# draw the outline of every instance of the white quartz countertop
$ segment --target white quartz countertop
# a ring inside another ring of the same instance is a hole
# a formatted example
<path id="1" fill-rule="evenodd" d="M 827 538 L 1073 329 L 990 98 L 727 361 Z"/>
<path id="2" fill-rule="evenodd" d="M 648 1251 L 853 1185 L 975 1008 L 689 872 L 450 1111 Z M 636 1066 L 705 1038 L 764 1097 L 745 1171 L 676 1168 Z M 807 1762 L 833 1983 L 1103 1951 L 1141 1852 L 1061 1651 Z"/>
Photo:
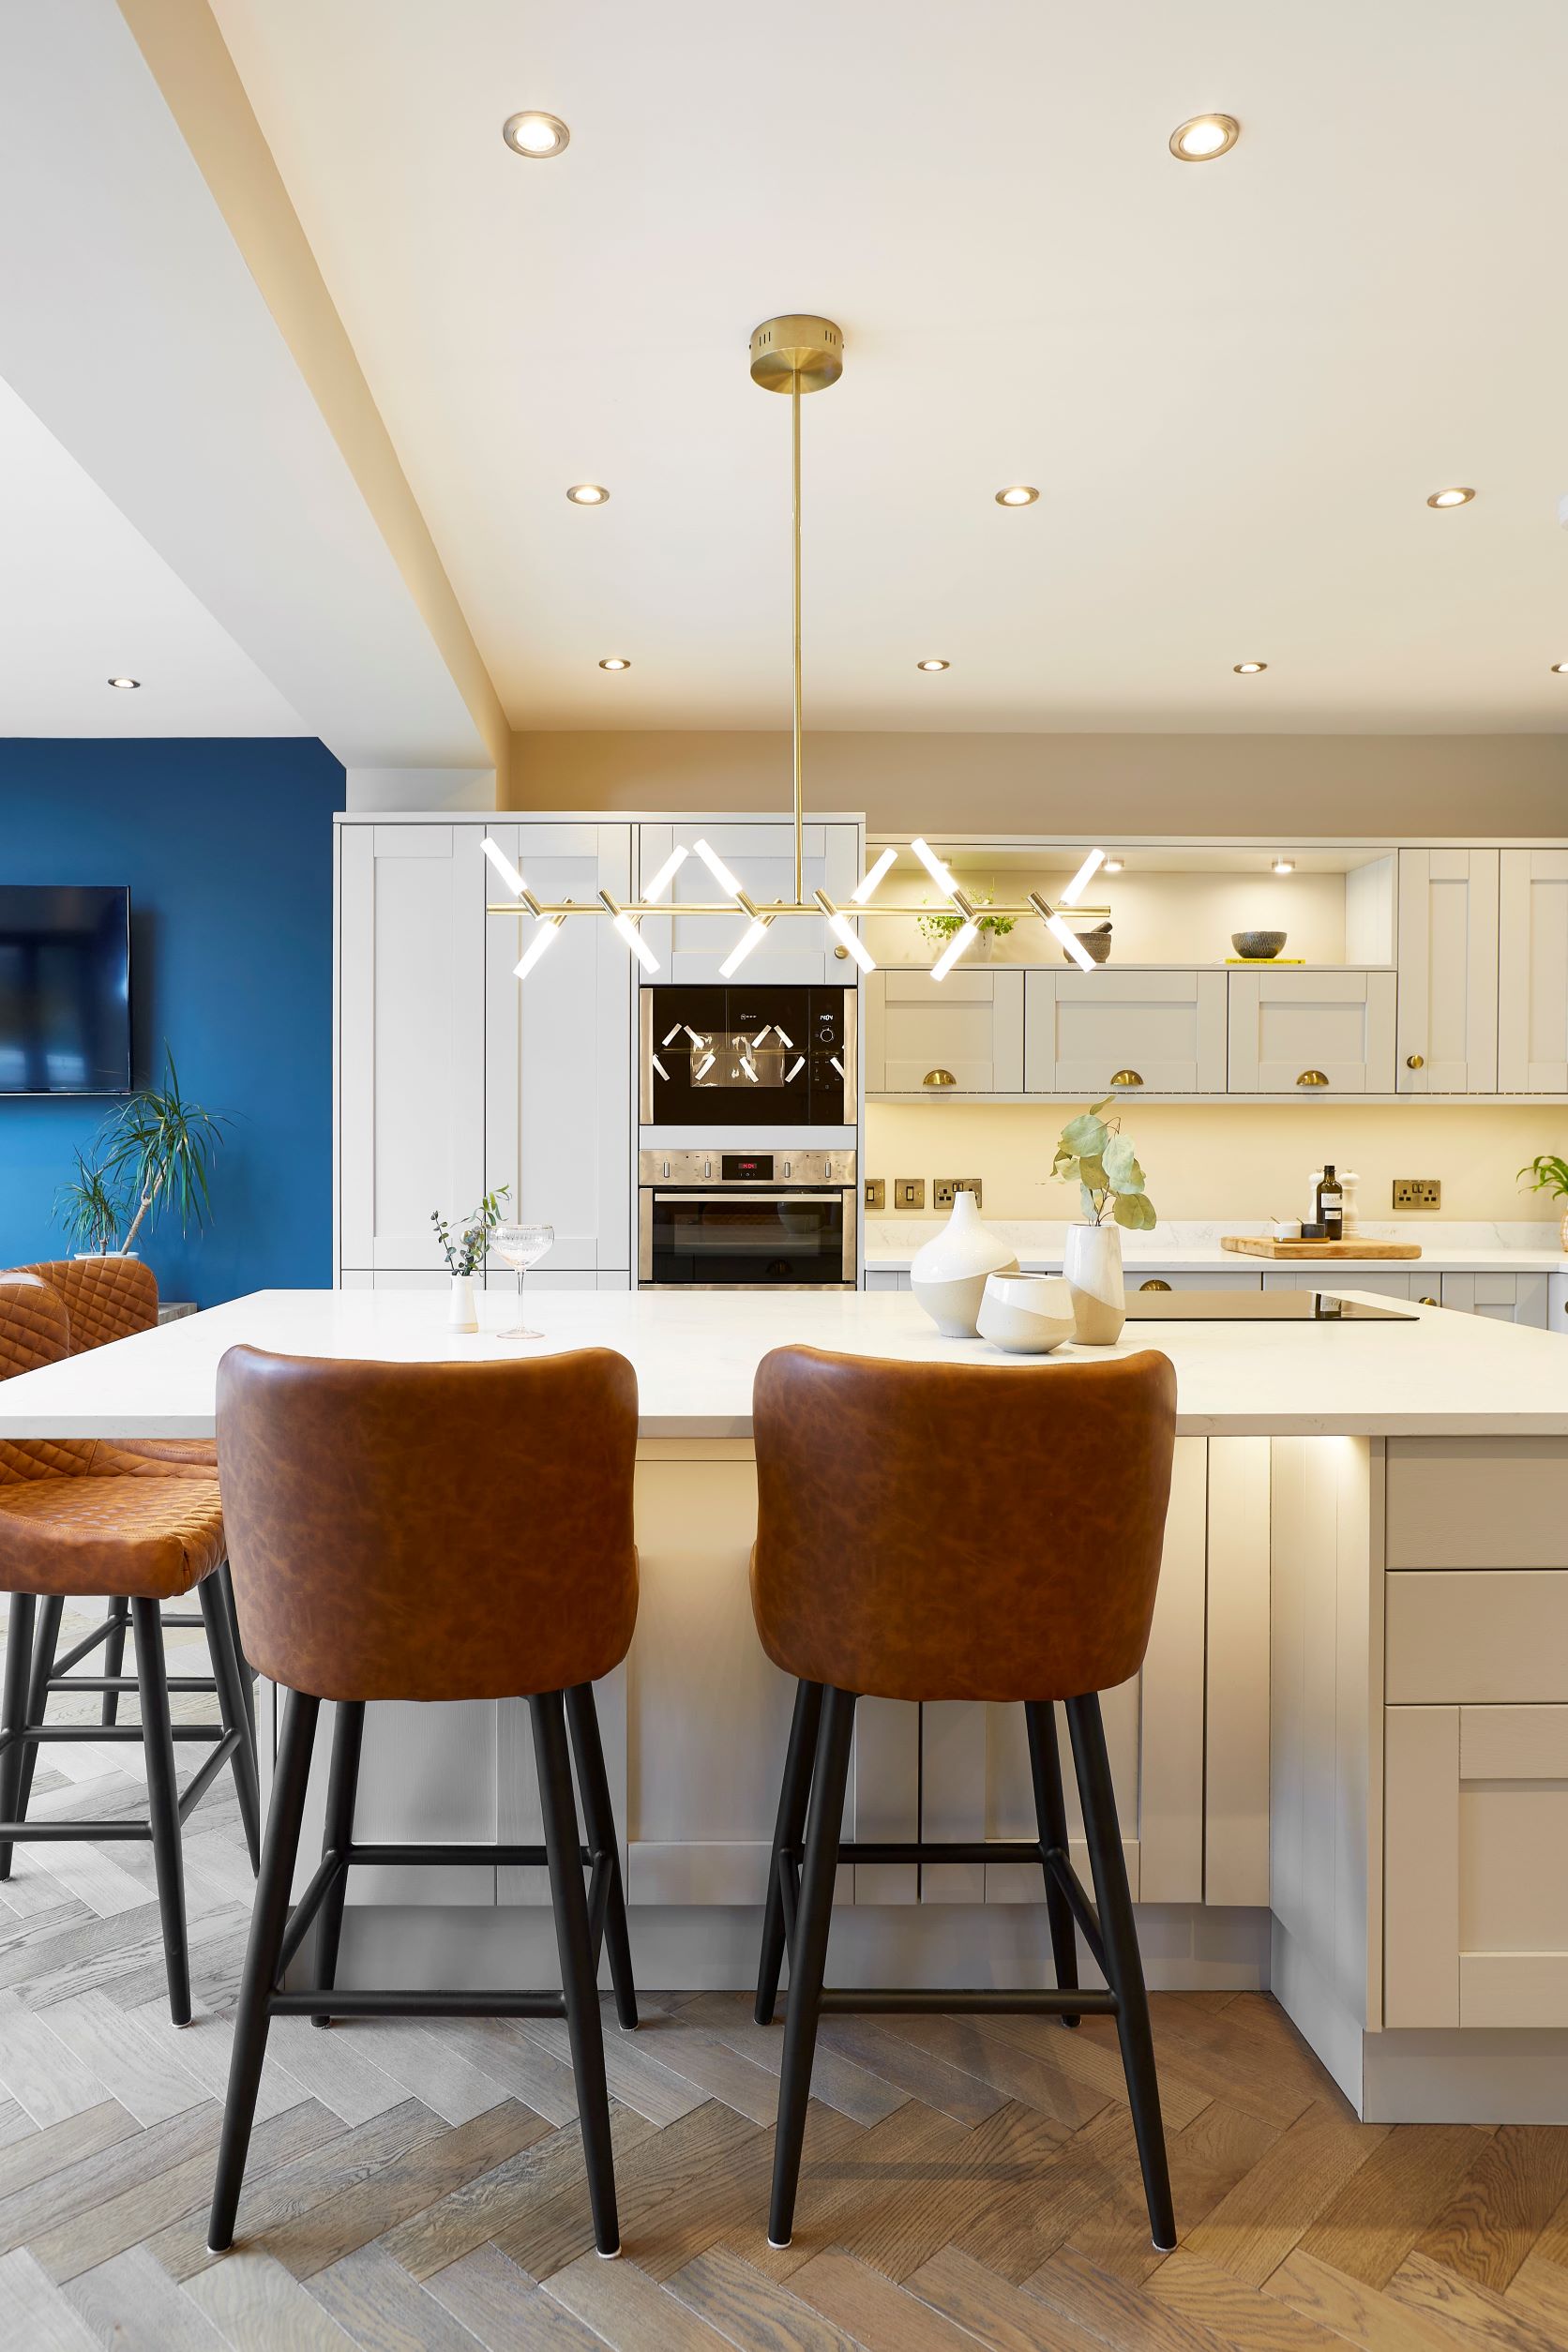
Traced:
<path id="1" fill-rule="evenodd" d="M 1335 1277 L 1344 1277 L 1359 1262 L 1380 1267 L 1419 1262 L 1432 1272 L 1568 1273 L 1568 1263 L 1556 1225 L 1363 1221 L 1348 1238 L 1418 1244 L 1420 1261 L 1341 1259 L 1331 1261 Z M 1145 1271 L 1233 1271 L 1311 1261 L 1271 1260 L 1222 1248 L 1221 1235 L 1261 1235 L 1270 1229 L 1259 1220 L 1163 1222 L 1152 1233 L 1122 1234 L 1124 1262 Z M 905 1271 L 921 1246 L 942 1230 L 945 1219 L 911 1216 L 866 1221 L 865 1261 L 868 1271 Z M 1012 1221 L 985 1216 L 986 1228 L 1012 1245 L 1024 1271 L 1059 1271 L 1063 1263 L 1066 1225 L 1061 1221 Z"/>
<path id="2" fill-rule="evenodd" d="M 546 1332 L 545 1350 L 602 1344 L 626 1353 L 637 1369 L 645 1438 L 748 1437 L 755 1366 L 771 1347 L 791 1342 L 904 1361 L 967 1364 L 1033 1362 L 1044 1379 L 1059 1364 L 1158 1347 L 1177 1365 L 1180 1427 L 1190 1434 L 1505 1435 L 1568 1436 L 1568 1345 L 1549 1333 L 1439 1309 L 1410 1309 L 1416 1321 L 1356 1324 L 1141 1323 L 1114 1350 L 1065 1348 L 1047 1359 L 1006 1358 L 985 1342 L 942 1339 L 910 1293 L 537 1292 L 529 1310 Z M 481 1295 L 478 1334 L 450 1334 L 442 1293 L 422 1291 L 264 1291 L 0 1383 L 0 1438 L 204 1435 L 213 1432 L 216 1369 L 225 1349 L 239 1341 L 302 1355 L 418 1362 L 492 1361 L 541 1347 L 495 1336 L 517 1306 L 511 1289 Z"/>

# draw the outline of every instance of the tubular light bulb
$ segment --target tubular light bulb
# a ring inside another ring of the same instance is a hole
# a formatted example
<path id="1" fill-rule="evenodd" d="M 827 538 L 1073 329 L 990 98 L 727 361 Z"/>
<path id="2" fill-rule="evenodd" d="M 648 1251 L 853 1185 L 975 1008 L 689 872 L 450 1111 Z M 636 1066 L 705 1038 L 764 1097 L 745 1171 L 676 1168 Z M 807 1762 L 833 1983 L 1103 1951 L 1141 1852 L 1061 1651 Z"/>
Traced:
<path id="1" fill-rule="evenodd" d="M 848 917 L 840 912 L 829 916 L 829 927 L 863 972 L 871 973 L 876 970 L 875 962 L 864 945 Z"/>
<path id="2" fill-rule="evenodd" d="M 1089 852 L 1080 867 L 1061 896 L 1058 903 L 1069 906 L 1076 905 L 1083 891 L 1104 862 L 1106 854 L 1102 849 L 1095 848 Z"/>
<path id="3" fill-rule="evenodd" d="M 730 978 L 764 937 L 768 925 L 760 918 L 753 918 L 729 957 L 719 967 L 721 977 Z"/>
<path id="4" fill-rule="evenodd" d="M 562 918 L 556 917 L 538 924 L 533 938 L 514 970 L 514 976 L 520 981 L 525 979 L 553 942 L 561 927 Z"/>
<path id="5" fill-rule="evenodd" d="M 641 936 L 632 917 L 623 911 L 612 918 L 613 926 L 645 971 L 656 973 L 659 968 L 658 959 Z"/>
<path id="6" fill-rule="evenodd" d="M 523 895 L 526 885 L 520 872 L 491 837 L 486 835 L 481 845 L 484 852 L 493 868 L 515 896 L 520 897 Z"/>
<path id="7" fill-rule="evenodd" d="M 937 982 L 943 980 L 956 963 L 978 934 L 978 925 L 966 919 L 931 969 L 930 977 Z"/>
<path id="8" fill-rule="evenodd" d="M 1078 935 L 1060 914 L 1054 914 L 1048 918 L 1046 927 L 1082 970 L 1092 972 L 1096 970 L 1093 960 L 1082 945 Z"/>
<path id="9" fill-rule="evenodd" d="M 897 859 L 897 850 L 889 846 L 883 851 L 852 894 L 852 903 L 865 905 Z"/>
<path id="10" fill-rule="evenodd" d="M 910 847 L 943 893 L 951 898 L 955 885 L 948 868 L 930 848 L 924 838 L 916 837 L 911 842 Z"/>
<path id="11" fill-rule="evenodd" d="M 703 838 L 699 840 L 693 845 L 696 853 L 701 857 L 721 888 L 738 901 L 741 895 L 741 884 L 723 862 Z"/>
<path id="12" fill-rule="evenodd" d="M 674 876 L 690 853 L 685 846 L 677 846 L 646 885 L 642 894 L 645 901 L 656 900 L 672 881 Z"/>

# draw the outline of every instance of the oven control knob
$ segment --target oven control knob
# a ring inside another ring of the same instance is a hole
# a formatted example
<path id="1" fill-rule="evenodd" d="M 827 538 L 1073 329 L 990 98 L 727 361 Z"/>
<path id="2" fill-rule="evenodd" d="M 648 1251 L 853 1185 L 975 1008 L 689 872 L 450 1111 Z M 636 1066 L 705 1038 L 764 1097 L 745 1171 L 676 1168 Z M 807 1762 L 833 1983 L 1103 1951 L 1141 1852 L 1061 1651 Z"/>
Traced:
<path id="1" fill-rule="evenodd" d="M 792 1177 L 792 1162 L 787 1159 L 782 1162 L 782 1177 L 784 1181 L 790 1181 Z"/>
<path id="2" fill-rule="evenodd" d="M 671 1172 L 671 1161 L 667 1157 L 662 1164 L 662 1175 L 665 1180 L 669 1180 Z"/>
<path id="3" fill-rule="evenodd" d="M 711 1160 L 704 1160 L 703 1168 L 704 1179 L 710 1179 L 712 1174 L 712 1165 Z"/>

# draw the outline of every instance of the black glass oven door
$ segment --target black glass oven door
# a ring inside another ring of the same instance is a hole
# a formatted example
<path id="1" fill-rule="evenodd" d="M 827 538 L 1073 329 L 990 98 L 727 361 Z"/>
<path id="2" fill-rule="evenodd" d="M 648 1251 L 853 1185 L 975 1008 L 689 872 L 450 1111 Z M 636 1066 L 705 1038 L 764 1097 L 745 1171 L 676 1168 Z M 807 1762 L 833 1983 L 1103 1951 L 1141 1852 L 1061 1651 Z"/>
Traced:
<path id="1" fill-rule="evenodd" d="M 817 1193 L 728 1189 L 724 1192 L 645 1191 L 640 1279 L 666 1288 L 839 1288 L 855 1277 L 845 1264 L 847 1194 L 841 1191 Z"/>
<path id="2" fill-rule="evenodd" d="M 709 1130 L 740 1125 L 842 1124 L 846 1119 L 844 990 L 768 986 L 757 988 L 659 986 L 643 991 L 643 1120 L 651 1123 L 700 1124 Z"/>

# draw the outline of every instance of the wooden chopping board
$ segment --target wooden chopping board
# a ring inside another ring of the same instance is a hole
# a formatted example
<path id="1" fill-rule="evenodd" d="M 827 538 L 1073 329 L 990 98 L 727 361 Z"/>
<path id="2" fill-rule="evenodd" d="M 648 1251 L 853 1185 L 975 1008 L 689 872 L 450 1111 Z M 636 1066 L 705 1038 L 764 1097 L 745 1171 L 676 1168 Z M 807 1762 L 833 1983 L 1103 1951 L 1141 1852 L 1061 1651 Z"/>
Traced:
<path id="1" fill-rule="evenodd" d="M 1421 1246 L 1413 1243 L 1403 1244 L 1356 1239 L 1336 1241 L 1278 1241 L 1267 1236 L 1223 1236 L 1220 1246 L 1229 1251 L 1276 1260 L 1410 1260 L 1421 1258 Z"/>

